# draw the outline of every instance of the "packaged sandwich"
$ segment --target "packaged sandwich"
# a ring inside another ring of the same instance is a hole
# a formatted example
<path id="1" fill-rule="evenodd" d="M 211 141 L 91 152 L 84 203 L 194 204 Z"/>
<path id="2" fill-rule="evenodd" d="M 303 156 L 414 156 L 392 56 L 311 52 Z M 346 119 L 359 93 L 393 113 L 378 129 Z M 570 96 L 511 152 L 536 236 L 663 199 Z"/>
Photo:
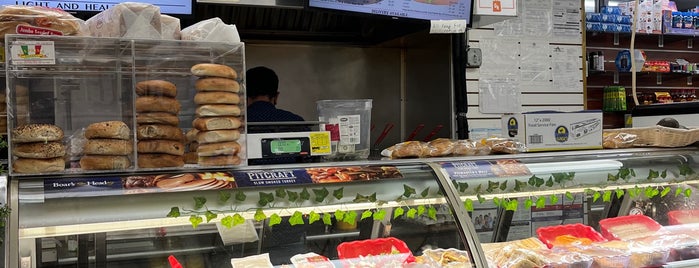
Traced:
<path id="1" fill-rule="evenodd" d="M 554 248 L 553 250 L 543 250 L 539 252 L 545 257 L 547 264 L 543 267 L 548 268 L 589 268 L 593 263 L 593 258 L 578 252 L 571 252 L 567 250 L 563 249 L 558 249 Z"/>
<path id="2" fill-rule="evenodd" d="M 595 245 L 604 248 L 610 248 L 619 250 L 630 253 L 629 263 L 629 267 L 658 267 L 666 263 L 670 254 L 670 249 L 646 245 L 641 243 L 622 241 L 610 241 L 597 244 Z"/>
<path id="3" fill-rule="evenodd" d="M 471 267 L 471 263 L 469 253 L 465 251 L 451 248 L 449 249 L 435 249 L 425 250 L 422 256 L 416 257 L 416 262 L 419 263 L 424 264 L 428 267 Z"/>
<path id="4" fill-rule="evenodd" d="M 453 155 L 458 156 L 466 156 L 485 155 L 489 155 L 491 151 L 490 147 L 480 142 L 469 140 L 458 140 L 454 142 L 453 151 Z"/>
<path id="5" fill-rule="evenodd" d="M 619 132 L 621 133 L 611 132 L 605 132 L 603 135 L 603 147 L 606 149 L 611 149 L 628 148 L 632 147 L 638 138 L 638 135 L 627 133 Z"/>
<path id="6" fill-rule="evenodd" d="M 454 141 L 444 138 L 440 138 L 431 141 L 427 143 L 426 156 L 433 157 L 441 157 L 450 155 L 453 153 L 454 145 Z"/>
<path id="7" fill-rule="evenodd" d="M 86 21 L 88 27 L 91 35 L 97 37 L 119 37 L 136 38 L 157 39 L 161 39 L 161 19 L 160 8 L 154 5 L 145 3 L 126 2 L 115 5 L 106 10 L 99 13 Z"/>
<path id="8" fill-rule="evenodd" d="M 530 238 L 526 239 L 512 241 L 496 243 L 485 243 L 481 245 L 487 258 L 499 267 L 543 267 L 547 262 L 541 251 L 546 249 L 545 245 L 535 238 Z"/>
<path id="9" fill-rule="evenodd" d="M 83 21 L 62 10 L 37 6 L 29 6 L 10 5 L 0 7 L 0 38 L 4 38 L 6 34 L 52 35 L 85 35 L 86 31 L 85 26 Z"/>
<path id="10" fill-rule="evenodd" d="M 624 251 L 616 249 L 599 247 L 597 246 L 583 246 L 579 247 L 568 247 L 563 249 L 572 252 L 577 252 L 588 256 L 593 259 L 593 265 L 590 267 L 597 268 L 627 268 L 632 266 L 629 266 L 630 254 Z"/>
<path id="11" fill-rule="evenodd" d="M 383 150 L 381 154 L 384 156 L 394 158 L 411 158 L 422 157 L 427 154 L 428 147 L 426 143 L 417 141 L 407 141 L 405 142 L 399 143 L 388 148 Z"/>
<path id="12" fill-rule="evenodd" d="M 488 138 L 483 141 L 483 143 L 491 148 L 491 153 L 495 153 L 514 154 L 524 151 L 525 147 L 523 143 L 518 142 L 511 139 L 503 138 Z"/>
<path id="13" fill-rule="evenodd" d="M 182 36 L 182 40 L 208 41 L 217 42 L 240 42 L 240 38 L 237 29 L 235 25 L 226 25 L 220 18 L 216 17 L 207 20 L 201 21 L 182 30 L 181 32 Z"/>

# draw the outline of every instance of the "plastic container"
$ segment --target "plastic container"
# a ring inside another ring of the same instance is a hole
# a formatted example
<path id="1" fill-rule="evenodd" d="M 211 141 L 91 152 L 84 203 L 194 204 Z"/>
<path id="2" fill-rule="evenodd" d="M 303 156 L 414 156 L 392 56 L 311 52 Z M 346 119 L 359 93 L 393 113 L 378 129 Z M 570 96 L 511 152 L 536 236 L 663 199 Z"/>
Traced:
<path id="1" fill-rule="evenodd" d="M 451 248 L 449 249 L 432 249 L 424 250 L 422 257 L 427 267 L 471 267 L 472 263 L 470 260 L 470 254 L 466 251 Z"/>
<path id="2" fill-rule="evenodd" d="M 345 266 L 353 267 L 361 263 L 376 265 L 374 267 L 394 267 L 398 264 L 415 262 L 415 258 L 410 250 L 403 241 L 395 238 L 384 238 L 346 242 L 339 244 L 337 248 L 338 256 L 342 261 Z"/>
<path id="3" fill-rule="evenodd" d="M 558 250 L 554 249 L 554 250 L 545 251 L 541 253 L 546 257 L 548 262 L 543 268 L 590 268 L 594 262 L 593 258 L 587 255 L 577 252 L 571 252 L 564 249 Z"/>
<path id="4" fill-rule="evenodd" d="M 670 254 L 667 261 L 670 262 L 691 259 L 695 259 L 699 257 L 699 241 L 689 235 L 683 234 L 686 231 L 676 230 L 663 230 L 661 234 L 651 236 L 640 239 L 632 240 L 636 243 L 647 247 L 665 249 L 670 249 Z M 697 230 L 686 230 L 691 234 L 695 234 Z"/>
<path id="5" fill-rule="evenodd" d="M 326 130 L 331 132 L 331 140 L 332 154 L 323 157 L 326 161 L 344 160 L 356 160 L 367 159 L 370 153 L 370 133 L 372 100 L 370 99 L 359 99 L 355 100 L 321 100 L 317 101 L 317 108 L 320 122 L 327 122 L 320 125 L 320 130 Z"/>
<path id="6" fill-rule="evenodd" d="M 580 238 L 585 238 L 589 239 L 593 242 L 602 242 L 607 241 L 603 236 L 592 228 L 592 227 L 581 224 L 570 224 L 568 225 L 564 225 L 544 227 L 538 228 L 536 232 L 538 237 L 548 248 L 552 248 L 556 237 L 565 235 L 569 235 Z"/>
<path id="7" fill-rule="evenodd" d="M 680 211 L 672 211 L 668 212 L 668 220 L 670 225 L 677 225 L 686 224 L 699 223 L 699 210 L 682 210 Z"/>
<path id="8" fill-rule="evenodd" d="M 644 243 L 620 241 L 617 240 L 598 244 L 599 247 L 616 249 L 630 253 L 629 263 L 629 267 L 659 267 L 666 263 L 669 257 L 671 250 L 670 248 L 666 248 L 646 245 Z"/>
<path id="9" fill-rule="evenodd" d="M 644 215 L 631 215 L 627 216 L 624 216 L 612 218 L 604 219 L 599 222 L 601 232 L 603 237 L 609 240 L 628 240 L 652 235 L 662 228 L 662 226 L 654 220 Z"/>

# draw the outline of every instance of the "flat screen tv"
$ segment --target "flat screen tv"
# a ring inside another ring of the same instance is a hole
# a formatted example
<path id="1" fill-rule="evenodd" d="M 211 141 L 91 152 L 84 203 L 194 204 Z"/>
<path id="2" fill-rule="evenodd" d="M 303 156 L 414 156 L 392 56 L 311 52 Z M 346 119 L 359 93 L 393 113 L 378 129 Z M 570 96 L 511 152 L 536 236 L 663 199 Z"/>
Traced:
<path id="1" fill-rule="evenodd" d="M 309 0 L 309 6 L 313 7 L 356 12 L 398 17 L 413 18 L 427 20 L 465 20 L 470 24 L 472 4 L 472 0 Z"/>
<path id="2" fill-rule="evenodd" d="M 67 11 L 92 12 L 100 12 L 105 10 L 112 6 L 127 1 L 121 0 L 102 0 L 98 1 L 90 0 L 60 1 L 47 0 L 45 1 L 13 0 L 0 0 L 0 5 L 28 5 L 41 6 L 53 8 L 58 8 Z M 193 0 L 139 0 L 133 2 L 139 2 L 152 4 L 159 6 L 162 14 L 179 15 L 187 16 L 192 14 L 193 10 Z"/>

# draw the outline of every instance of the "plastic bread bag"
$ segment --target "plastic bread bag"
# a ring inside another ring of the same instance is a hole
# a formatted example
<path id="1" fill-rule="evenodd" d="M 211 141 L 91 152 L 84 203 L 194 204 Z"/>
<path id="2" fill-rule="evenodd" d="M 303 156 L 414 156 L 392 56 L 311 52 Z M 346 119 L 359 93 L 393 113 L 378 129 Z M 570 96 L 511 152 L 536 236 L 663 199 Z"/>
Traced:
<path id="1" fill-rule="evenodd" d="M 540 250 L 539 253 L 545 257 L 547 264 L 543 267 L 548 268 L 588 268 L 592 266 L 593 262 L 593 258 L 578 252 L 572 252 L 565 250 L 559 250 L 554 248 L 553 250 Z"/>
<path id="2" fill-rule="evenodd" d="M 0 37 L 3 41 L 6 34 L 50 35 L 87 35 L 87 31 L 85 22 L 62 10 L 58 9 L 36 6 L 28 6 L 9 5 L 0 7 Z"/>
<path id="3" fill-rule="evenodd" d="M 170 16 L 161 14 L 160 18 L 161 24 L 161 38 L 165 40 L 181 40 L 181 30 L 180 19 Z"/>
<path id="4" fill-rule="evenodd" d="M 232 268 L 262 268 L 267 267 L 272 268 L 273 266 L 271 262 L 269 257 L 269 253 L 265 253 L 263 254 L 256 255 L 240 258 L 235 258 L 231 259 Z"/>
<path id="5" fill-rule="evenodd" d="M 97 37 L 121 37 L 134 38 L 157 39 L 161 39 L 161 23 L 160 18 L 161 16 L 159 7 L 151 4 L 130 2 L 125 2 L 116 5 L 106 10 L 99 13 L 86 21 L 89 30 L 92 36 Z"/>
<path id="6" fill-rule="evenodd" d="M 658 267 L 665 263 L 670 255 L 670 249 L 644 245 L 639 243 L 615 240 L 596 244 L 598 247 L 616 249 L 630 253 L 629 263 L 630 267 Z"/>
<path id="7" fill-rule="evenodd" d="M 382 156 L 394 158 L 417 158 L 422 157 L 426 155 L 427 145 L 426 143 L 417 141 L 408 141 L 399 143 L 383 150 L 381 154 Z"/>
<path id="8" fill-rule="evenodd" d="M 454 145 L 454 141 L 444 138 L 440 138 L 431 141 L 427 143 L 427 147 L 425 151 L 426 156 L 433 157 L 441 157 L 450 155 L 453 153 Z"/>
<path id="9" fill-rule="evenodd" d="M 201 21 L 182 30 L 181 32 L 182 40 L 209 41 L 216 42 L 240 42 L 240 38 L 237 29 L 235 25 L 227 25 L 219 18 L 217 17 Z"/>
<path id="10" fill-rule="evenodd" d="M 427 265 L 425 267 L 471 267 L 472 265 L 470 260 L 469 253 L 466 251 L 451 248 L 449 249 L 430 249 L 423 251 L 423 255 L 416 258 L 416 262 Z"/>
<path id="11" fill-rule="evenodd" d="M 611 133 L 604 133 L 603 142 L 603 147 L 606 149 L 610 149 L 629 148 L 633 147 L 638 138 L 638 136 L 634 134 L 620 132 L 620 133 L 609 132 Z"/>
<path id="12" fill-rule="evenodd" d="M 491 153 L 514 154 L 526 151 L 523 143 L 518 142 L 511 139 L 501 138 L 488 138 L 483 141 L 485 145 L 489 146 L 491 149 Z"/>
<path id="13" fill-rule="evenodd" d="M 470 140 L 458 140 L 454 142 L 453 155 L 458 156 L 468 156 L 485 155 L 489 155 L 491 152 L 491 148 L 483 143 Z"/>

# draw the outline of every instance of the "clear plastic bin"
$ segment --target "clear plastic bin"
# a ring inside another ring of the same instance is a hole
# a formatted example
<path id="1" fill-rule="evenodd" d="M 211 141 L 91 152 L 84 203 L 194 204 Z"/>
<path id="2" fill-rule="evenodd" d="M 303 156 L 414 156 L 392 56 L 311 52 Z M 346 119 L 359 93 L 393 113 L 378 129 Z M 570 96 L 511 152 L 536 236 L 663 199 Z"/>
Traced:
<path id="1" fill-rule="evenodd" d="M 324 157 L 326 161 L 347 160 L 359 160 L 368 158 L 370 151 L 370 133 L 371 119 L 372 99 L 358 99 L 354 100 L 321 100 L 317 101 L 317 108 L 320 122 L 326 122 L 320 126 L 320 130 L 326 130 L 331 132 L 331 140 L 332 154 Z"/>

